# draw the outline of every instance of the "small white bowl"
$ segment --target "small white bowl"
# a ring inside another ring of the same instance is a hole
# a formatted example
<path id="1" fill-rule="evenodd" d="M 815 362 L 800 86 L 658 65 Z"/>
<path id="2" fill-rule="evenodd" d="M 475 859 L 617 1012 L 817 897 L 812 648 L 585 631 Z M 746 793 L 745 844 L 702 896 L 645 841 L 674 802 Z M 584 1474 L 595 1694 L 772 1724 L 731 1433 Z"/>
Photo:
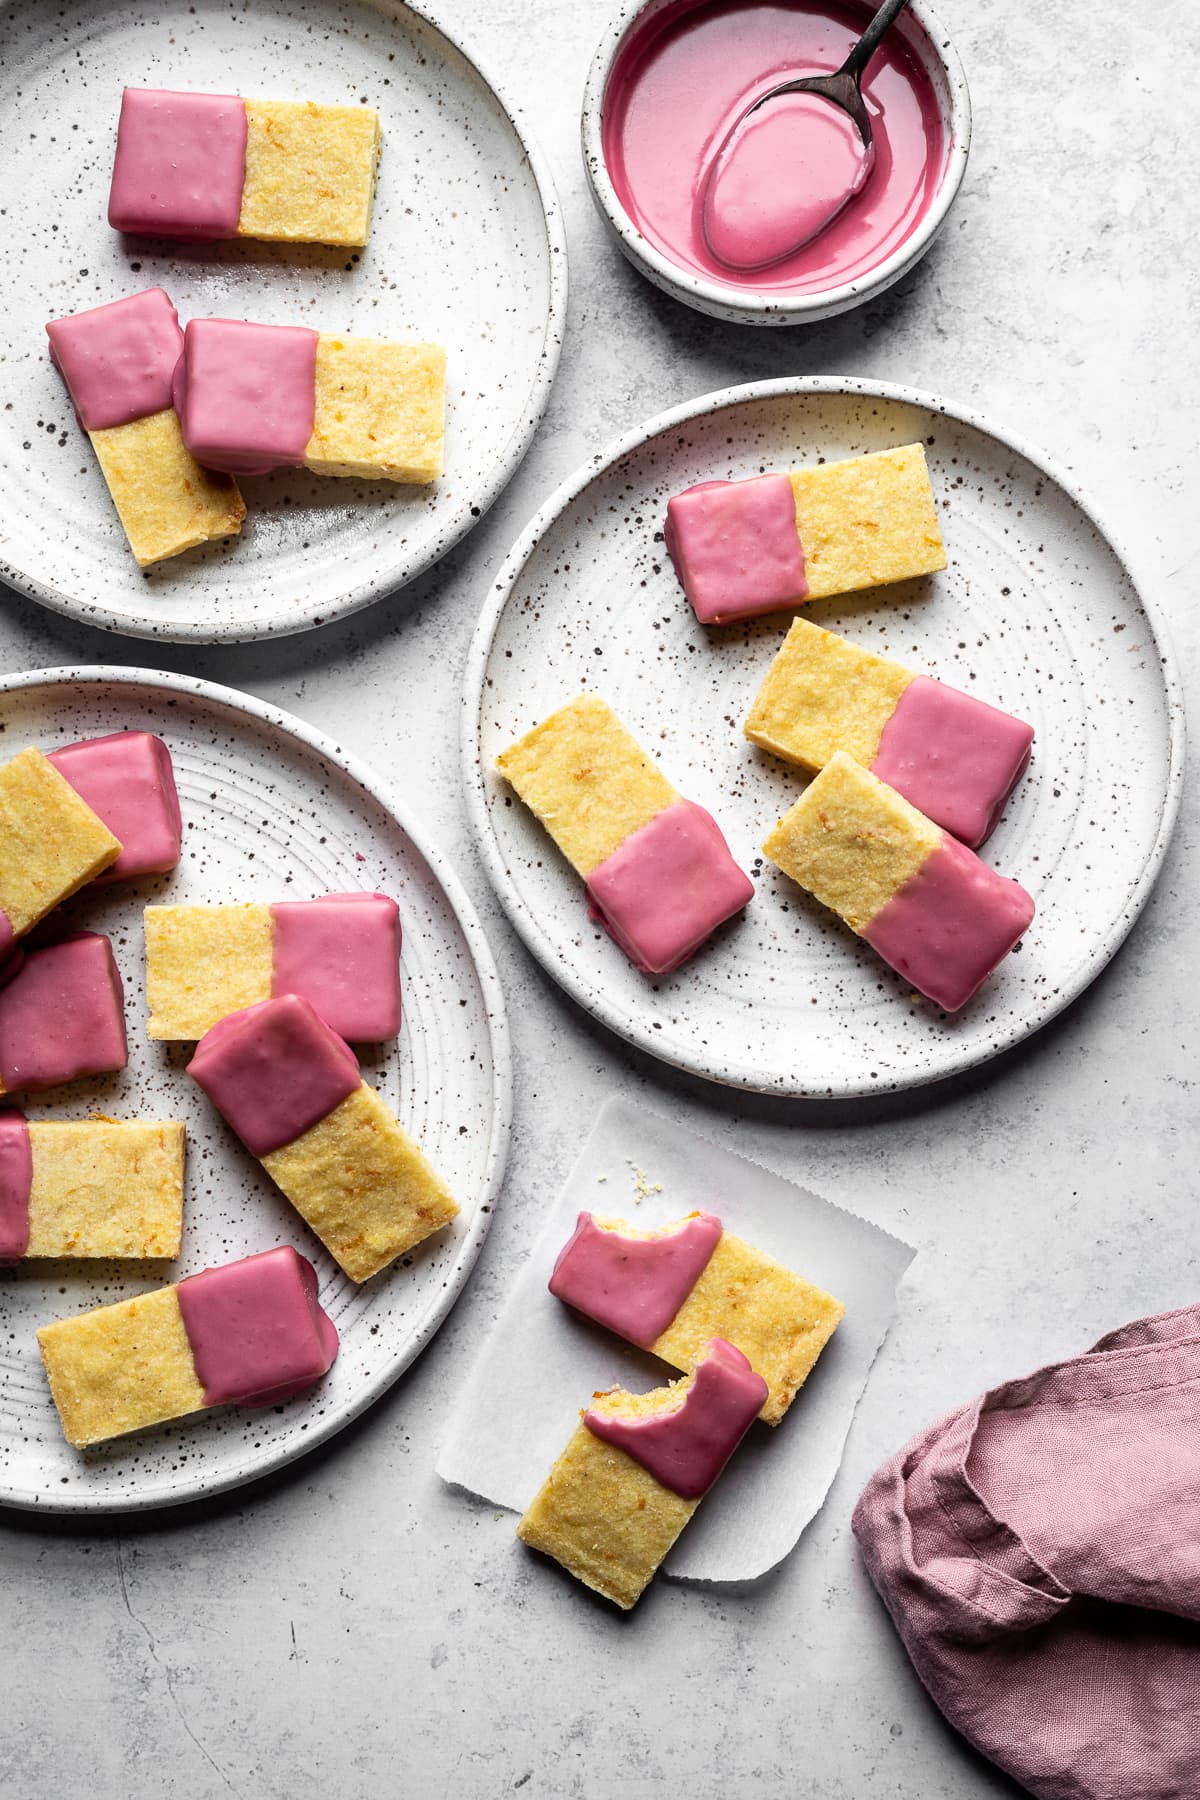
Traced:
<path id="1" fill-rule="evenodd" d="M 594 202 L 625 256 L 656 286 L 699 311 L 737 323 L 773 326 L 802 324 L 832 317 L 875 297 L 903 277 L 922 257 L 944 223 L 964 176 L 971 136 L 971 107 L 965 73 L 948 35 L 924 0 L 915 0 L 896 26 L 930 78 L 940 109 L 947 150 L 936 196 L 920 225 L 889 257 L 852 282 L 805 294 L 758 293 L 687 272 L 651 244 L 631 220 L 614 189 L 605 160 L 602 139 L 603 106 L 609 79 L 618 56 L 633 34 L 660 13 L 678 8 L 678 0 L 627 0 L 606 31 L 592 60 L 580 119 L 584 161 Z"/>

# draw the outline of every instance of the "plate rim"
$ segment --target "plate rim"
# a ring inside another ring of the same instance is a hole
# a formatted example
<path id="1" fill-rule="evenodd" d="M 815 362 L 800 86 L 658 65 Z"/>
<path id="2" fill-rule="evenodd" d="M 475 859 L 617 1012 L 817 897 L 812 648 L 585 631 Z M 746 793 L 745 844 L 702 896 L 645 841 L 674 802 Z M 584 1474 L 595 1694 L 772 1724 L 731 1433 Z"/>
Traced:
<path id="1" fill-rule="evenodd" d="M 43 1514 L 132 1514 L 182 1505 L 230 1492 L 295 1463 L 336 1436 L 372 1406 L 416 1360 L 448 1318 L 470 1278 L 491 1225 L 502 1183 L 512 1134 L 513 1094 L 511 1042 L 502 984 L 484 928 L 463 885 L 441 848 L 365 761 L 295 715 L 253 695 L 198 677 L 139 668 L 80 664 L 0 675 L 0 699 L 29 688 L 92 684 L 100 688 L 146 686 L 247 714 L 261 725 L 285 732 L 347 775 L 394 820 L 428 864 L 467 943 L 483 995 L 492 1063 L 492 1123 L 475 1221 L 429 1311 L 421 1321 L 410 1344 L 337 1413 L 314 1423 L 300 1442 L 253 1459 L 241 1470 L 182 1484 L 179 1492 L 116 1499 L 82 1490 L 73 1494 L 49 1494 L 4 1482 L 0 1489 L 0 1506 Z"/>
<path id="2" fill-rule="evenodd" d="M 544 418 L 559 365 L 566 328 L 569 278 L 566 228 L 552 171 L 528 120 L 527 109 L 511 99 L 505 83 L 497 82 L 456 28 L 447 23 L 440 4 L 413 0 L 364 0 L 378 12 L 391 14 L 392 25 L 405 12 L 443 38 L 492 94 L 513 131 L 533 179 L 541 205 L 547 255 L 548 302 L 534 380 L 524 401 L 521 420 L 485 477 L 479 491 L 465 496 L 432 555 L 420 554 L 404 573 L 375 588 L 365 582 L 349 588 L 334 605 L 323 606 L 320 622 L 287 612 L 253 622 L 215 627 L 200 619 L 156 622 L 149 613 L 129 619 L 102 604 L 88 604 L 0 558 L 0 581 L 21 595 L 77 623 L 138 640 L 171 643 L 251 643 L 270 636 L 298 636 L 349 617 L 370 606 L 385 603 L 442 560 L 481 522 L 522 465 Z M 0 0 L 0 21 L 16 14 L 18 0 Z"/>
<path id="3" fill-rule="evenodd" d="M 684 1073 L 724 1087 L 795 1101 L 843 1101 L 935 1085 L 980 1067 L 1042 1031 L 1082 994 L 1108 964 L 1145 906 L 1161 868 L 1178 818 L 1185 765 L 1185 712 L 1180 672 L 1165 617 L 1136 577 L 1121 536 L 1111 530 L 1083 488 L 1059 462 L 1010 427 L 998 425 L 979 410 L 911 385 L 867 377 L 823 375 L 778 378 L 723 387 L 665 410 L 620 435 L 585 461 L 552 493 L 529 522 L 504 561 L 479 616 L 466 661 L 460 712 L 460 759 L 468 817 L 489 882 L 505 916 L 539 964 L 584 1011 L 633 1047 Z M 777 399 L 797 399 L 817 395 L 860 397 L 924 409 L 981 432 L 1028 462 L 1069 497 L 1111 552 L 1145 614 L 1158 654 L 1166 717 L 1167 774 L 1153 845 L 1099 952 L 1056 992 L 1053 1004 L 1036 1023 L 1011 1026 L 998 1033 L 983 1052 L 960 1053 L 935 1071 L 914 1070 L 886 1080 L 847 1080 L 830 1087 L 795 1081 L 785 1086 L 764 1084 L 760 1072 L 732 1061 L 702 1065 L 674 1054 L 611 1003 L 604 988 L 593 990 L 515 898 L 488 809 L 480 737 L 488 662 L 498 626 L 512 592 L 543 537 L 563 512 L 619 461 L 665 433 L 722 410 Z"/>

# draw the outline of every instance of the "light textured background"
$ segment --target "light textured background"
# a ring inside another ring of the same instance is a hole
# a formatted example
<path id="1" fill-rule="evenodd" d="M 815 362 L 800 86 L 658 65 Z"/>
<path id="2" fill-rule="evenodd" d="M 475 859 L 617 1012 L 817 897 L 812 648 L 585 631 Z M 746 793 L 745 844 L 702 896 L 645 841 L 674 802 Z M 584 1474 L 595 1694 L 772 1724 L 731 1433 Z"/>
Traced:
<path id="1" fill-rule="evenodd" d="M 517 1052 L 516 1127 L 504 1200 L 472 1286 L 429 1354 L 364 1421 L 286 1476 L 210 1508 L 109 1530 L 0 1519 L 3 1788 L 21 1798 L 352 1796 L 813 1796 L 825 1800 L 964 1800 L 1016 1792 L 950 1734 L 921 1693 L 858 1563 L 847 1524 L 854 1499 L 873 1466 L 927 1419 L 992 1382 L 1078 1348 L 1133 1315 L 1196 1300 L 1197 1039 L 1193 963 L 1198 852 L 1194 794 L 1149 910 L 1105 976 L 1056 1026 L 977 1079 L 885 1104 L 794 1108 L 703 1088 L 634 1056 L 576 1012 L 541 975 L 497 915 L 466 835 L 455 746 L 459 676 L 475 612 L 509 544 L 551 488 L 606 439 L 660 408 L 727 383 L 793 372 L 874 374 L 945 392 L 1003 419 L 1071 467 L 1127 539 L 1148 591 L 1166 607 L 1191 682 L 1200 642 L 1193 592 L 1197 553 L 1195 181 L 1178 129 L 1196 30 L 1188 0 L 1047 7 L 1018 0 L 944 0 L 940 14 L 958 42 L 973 91 L 977 132 L 964 193 L 930 258 L 878 305 L 799 334 L 729 328 L 679 309 L 618 260 L 590 209 L 576 149 L 577 106 L 605 1 L 498 0 L 488 9 L 447 0 L 447 14 L 533 109 L 566 204 L 574 290 L 563 366 L 545 429 L 502 501 L 471 538 L 413 590 L 337 629 L 239 651 L 159 650 L 162 663 L 246 688 L 293 709 L 381 766 L 447 844 L 489 925 L 510 1002 Z M 786 1567 L 749 1598 L 715 1598 L 662 1583 L 624 1620 L 516 1546 L 510 1522 L 442 1490 L 431 1469 L 446 1410 L 596 1106 L 617 1087 L 645 1098 L 907 1236 L 921 1248 L 826 1508 Z M 140 660 L 147 648 L 87 631 L 0 595 L 4 666 Z"/>

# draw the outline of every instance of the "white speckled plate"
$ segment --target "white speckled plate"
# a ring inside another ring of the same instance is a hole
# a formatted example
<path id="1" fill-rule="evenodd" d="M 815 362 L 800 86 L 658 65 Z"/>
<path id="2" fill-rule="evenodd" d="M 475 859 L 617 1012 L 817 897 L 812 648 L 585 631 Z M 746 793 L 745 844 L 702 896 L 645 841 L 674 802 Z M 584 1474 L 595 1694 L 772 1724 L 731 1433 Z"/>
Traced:
<path id="1" fill-rule="evenodd" d="M 52 7 L 0 2 L 0 107 L 5 123 L 6 206 L 0 260 L 5 300 L 0 326 L 0 578 L 47 605 L 83 621 L 135 636 L 222 641 L 301 631 L 381 599 L 423 571 L 470 529 L 513 475 L 543 414 L 556 365 L 565 311 L 566 248 L 552 182 L 522 120 L 430 11 L 391 0 L 220 0 L 165 7 L 138 0 L 67 0 Z M 132 560 L 93 455 L 48 357 L 43 322 L 156 284 L 165 287 L 185 319 L 208 314 L 445 343 L 449 349 L 447 475 L 432 488 L 407 488 L 282 471 L 243 483 L 249 513 L 240 538 L 199 548 L 142 573 Z M 120 238 L 105 221 L 120 92 L 127 83 L 375 104 L 382 115 L 384 148 L 370 243 L 362 252 L 244 242 L 203 246 Z"/>
<path id="2" fill-rule="evenodd" d="M 642 1049 L 697 1074 L 736 1086 L 803 1097 L 848 1096 L 918 1086 L 977 1065 L 1047 1023 L 1103 969 L 1146 900 L 1175 819 L 1182 768 L 1183 721 L 1178 679 L 1158 626 L 1109 536 L 1067 478 L 1030 447 L 961 408 L 902 387 L 838 377 L 769 382 L 712 394 L 653 420 L 597 456 L 550 499 L 511 553 L 481 619 L 467 668 L 463 728 L 465 782 L 484 861 L 503 906 L 534 955 L 583 1007 Z M 808 606 L 805 617 L 1007 708 L 1036 726 L 1035 757 L 984 857 L 1031 888 L 1039 914 L 1020 947 L 961 1013 L 949 1018 L 921 1000 L 834 917 L 760 858 L 762 838 L 803 788 L 801 775 L 745 742 L 740 727 L 790 615 L 709 631 L 695 621 L 665 554 L 660 533 L 668 496 L 705 478 L 735 478 L 918 440 L 925 441 L 951 565 L 942 575 Z M 759 890 L 748 908 L 673 977 L 642 977 L 588 918 L 580 882 L 493 769 L 498 751 L 584 687 L 603 694 L 685 794 L 712 809 Z"/>
<path id="3" fill-rule="evenodd" d="M 30 1262 L 0 1273 L 0 1502 L 52 1511 L 127 1510 L 160 1506 L 221 1491 L 277 1468 L 334 1434 L 375 1400 L 415 1358 L 450 1311 L 482 1246 L 503 1171 L 510 1111 L 510 1077 L 503 1001 L 490 953 L 470 905 L 441 855 L 367 767 L 293 717 L 231 690 L 181 676 L 82 668 L 29 673 L 0 681 L 0 758 L 32 742 L 43 748 L 123 728 L 157 730 L 172 748 L 185 823 L 183 859 L 173 874 L 78 896 L 64 910 L 73 922 L 109 933 L 124 982 L 130 1062 L 122 1074 L 74 1083 L 28 1101 L 28 1117 L 182 1118 L 189 1143 L 182 1258 L 173 1264 Z M 400 1038 L 364 1062 L 364 1071 L 440 1170 L 463 1209 L 450 1228 L 360 1288 L 346 1278 L 184 1073 L 191 1047 L 146 1039 L 142 907 L 148 902 L 302 898 L 355 888 L 390 892 L 401 906 L 403 1026 Z M 281 1243 L 292 1243 L 316 1264 L 322 1301 L 341 1333 L 341 1354 L 322 1384 L 281 1407 L 259 1410 L 220 1408 L 80 1455 L 61 1436 L 36 1347 L 35 1327 L 160 1285 L 203 1267 Z"/>

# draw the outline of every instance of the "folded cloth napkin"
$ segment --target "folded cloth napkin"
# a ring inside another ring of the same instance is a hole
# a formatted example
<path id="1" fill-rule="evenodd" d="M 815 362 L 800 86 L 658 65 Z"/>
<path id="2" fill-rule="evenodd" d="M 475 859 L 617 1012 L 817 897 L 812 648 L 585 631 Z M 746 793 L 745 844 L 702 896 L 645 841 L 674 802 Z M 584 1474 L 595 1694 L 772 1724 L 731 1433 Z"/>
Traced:
<path id="1" fill-rule="evenodd" d="M 1089 1353 L 998 1388 L 936 1423 L 875 1473 L 859 1502 L 852 1524 L 867 1564 L 922 1682 L 949 1721 L 984 1753 L 1044 1800 L 1200 1800 L 1200 1595 L 1200 1306 L 1137 1321 L 1103 1338 Z"/>

